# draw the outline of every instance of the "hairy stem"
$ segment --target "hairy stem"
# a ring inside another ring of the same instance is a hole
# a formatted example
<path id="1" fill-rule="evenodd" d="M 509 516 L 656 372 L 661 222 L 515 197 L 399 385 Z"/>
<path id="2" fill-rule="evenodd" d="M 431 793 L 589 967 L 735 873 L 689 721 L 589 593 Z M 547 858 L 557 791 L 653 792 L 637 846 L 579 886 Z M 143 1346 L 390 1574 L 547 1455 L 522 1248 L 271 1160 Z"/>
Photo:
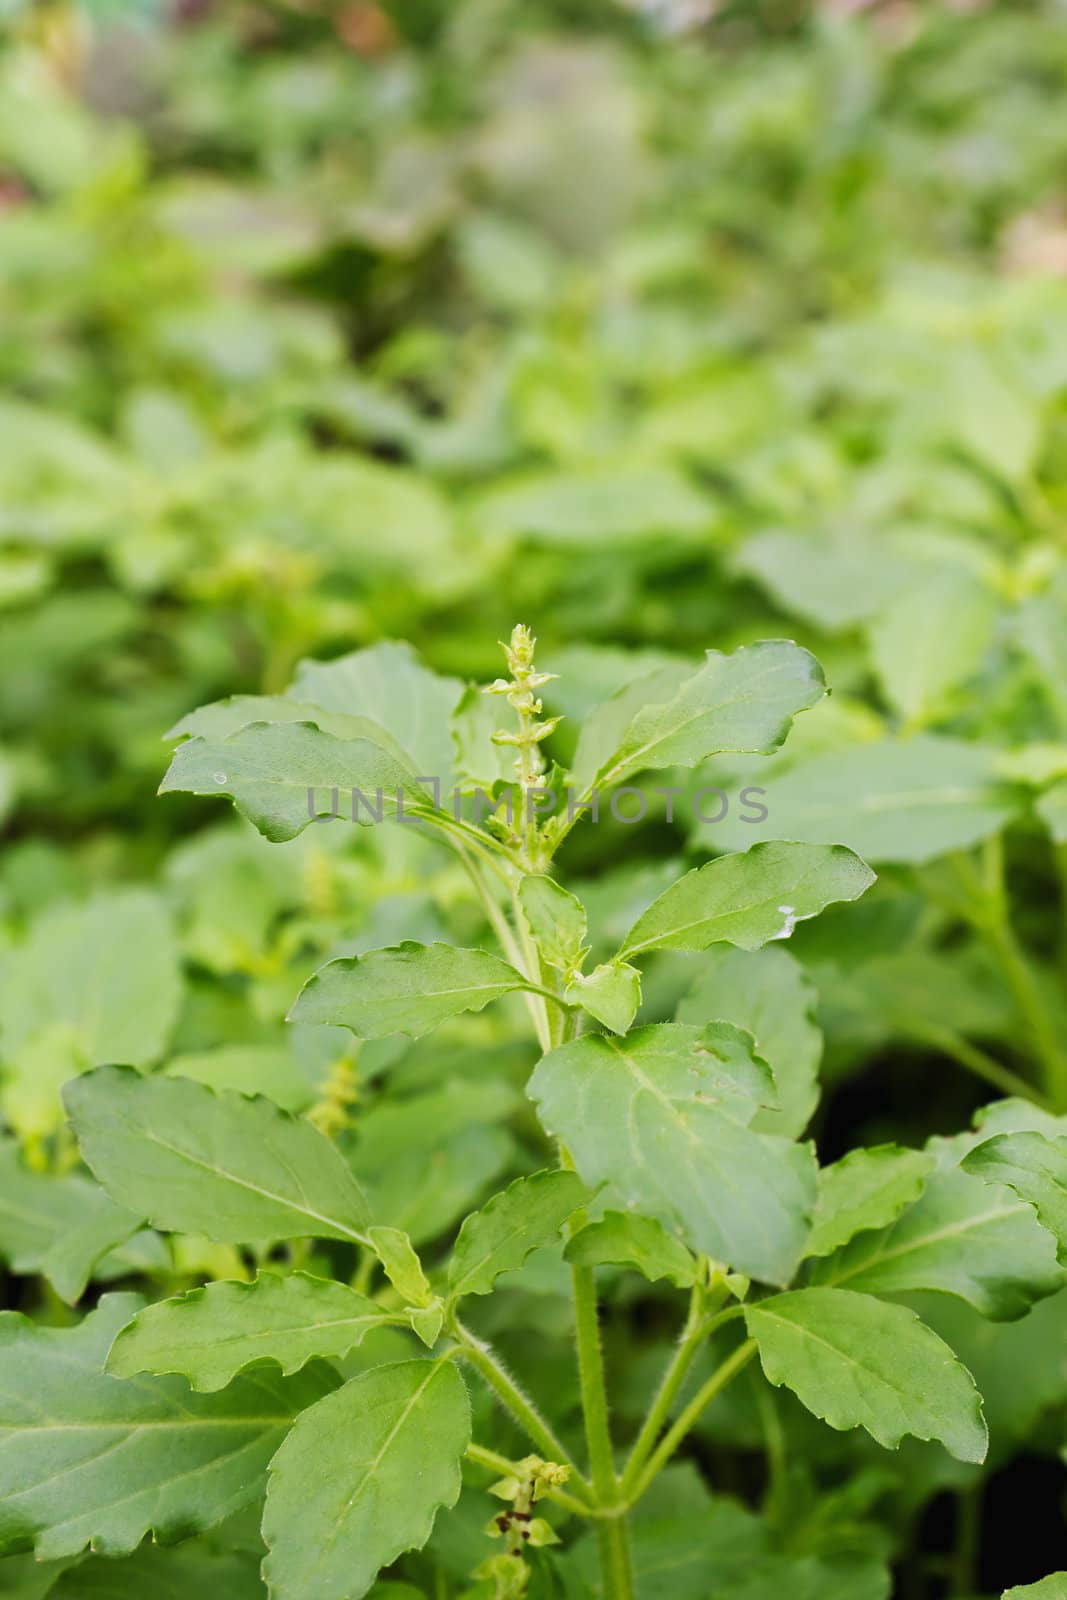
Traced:
<path id="1" fill-rule="evenodd" d="M 621 1482 L 624 1498 L 630 1494 L 652 1450 L 701 1346 L 715 1328 L 737 1312 L 737 1308 L 732 1308 L 721 1316 L 708 1317 L 709 1305 L 713 1311 L 725 1292 L 721 1287 L 710 1294 L 703 1284 L 699 1282 L 693 1288 L 686 1322 L 676 1349 L 663 1375 L 660 1385 L 630 1454 Z"/>
<path id="2" fill-rule="evenodd" d="M 535 983 L 540 979 L 539 963 L 535 959 L 531 968 L 529 953 L 525 953 L 503 910 L 496 902 L 489 886 L 483 877 L 479 861 L 461 842 L 450 840 L 465 868 L 506 957 L 522 976 Z M 551 1029 L 545 996 L 526 990 L 523 995 L 540 1047 L 544 1051 L 551 1047 Z"/>
<path id="3" fill-rule="evenodd" d="M 575 1264 L 571 1267 L 580 1390 L 590 1471 L 596 1505 L 605 1511 L 622 1505 L 621 1485 L 615 1471 L 600 1334 L 594 1268 Z M 605 1600 L 631 1600 L 633 1587 L 628 1535 L 624 1515 L 598 1525 L 598 1547 Z M 579 1231 L 587 1220 L 584 1212 L 576 1212 L 568 1223 L 568 1237 Z M 570 1152 L 560 1145 L 560 1162 L 564 1168 L 575 1171 Z"/>
<path id="4" fill-rule="evenodd" d="M 707 1406 L 749 1362 L 756 1353 L 756 1342 L 749 1338 L 732 1353 L 716 1370 L 682 1411 L 648 1461 L 628 1496 L 628 1503 L 633 1504 L 644 1494 L 660 1470 L 665 1466 Z"/>
<path id="5" fill-rule="evenodd" d="M 545 1457 L 569 1467 L 580 1497 L 586 1499 L 589 1495 L 589 1483 L 577 1468 L 571 1456 L 548 1423 L 507 1372 L 489 1345 L 471 1332 L 457 1317 L 450 1318 L 450 1330 L 458 1342 L 461 1356 L 478 1372 Z"/>
<path id="6" fill-rule="evenodd" d="M 969 856 L 958 852 L 950 858 L 965 892 L 967 918 L 993 955 L 1010 991 L 1042 1070 L 1046 1092 L 1056 1105 L 1067 1104 L 1067 1058 L 1062 1051 L 1030 963 L 1012 927 L 1004 877 L 1002 840 L 996 835 L 983 845 L 981 874 Z"/>

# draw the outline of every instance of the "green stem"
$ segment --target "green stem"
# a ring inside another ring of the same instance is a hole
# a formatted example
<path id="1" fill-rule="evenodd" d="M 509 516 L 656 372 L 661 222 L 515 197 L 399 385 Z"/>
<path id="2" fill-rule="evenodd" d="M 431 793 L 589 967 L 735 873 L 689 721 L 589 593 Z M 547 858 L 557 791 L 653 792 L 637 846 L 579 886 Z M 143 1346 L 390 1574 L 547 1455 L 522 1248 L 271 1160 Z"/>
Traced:
<path id="1" fill-rule="evenodd" d="M 1049 1018 L 1031 966 L 1012 927 L 1004 879 L 1002 841 L 995 835 L 983 846 L 982 871 L 980 875 L 969 856 L 957 852 L 950 858 L 966 893 L 965 914 L 996 960 L 1010 991 L 1042 1069 L 1046 1092 L 1056 1105 L 1067 1103 L 1067 1062 Z"/>
<path id="2" fill-rule="evenodd" d="M 700 1284 L 694 1286 L 686 1323 L 678 1346 L 665 1372 L 648 1414 L 633 1447 L 622 1478 L 623 1497 L 629 1497 L 653 1448 L 701 1346 L 714 1331 L 728 1321 L 742 1314 L 738 1305 L 708 1317 L 709 1296 Z M 725 1291 L 720 1289 L 711 1309 Z"/>
<path id="3" fill-rule="evenodd" d="M 953 1582 L 953 1593 L 966 1596 L 974 1591 L 981 1541 L 981 1508 L 982 1486 L 980 1478 L 973 1484 L 956 1491 L 956 1527 L 955 1546 L 950 1563 Z"/>
<path id="4" fill-rule="evenodd" d="M 574 1264 L 571 1269 L 575 1316 L 579 1381 L 590 1472 L 596 1505 L 603 1510 L 611 1510 L 622 1505 L 621 1487 L 615 1471 L 600 1334 L 594 1268 Z M 633 1589 L 628 1533 L 623 1515 L 599 1523 L 597 1533 L 604 1600 L 631 1600 Z M 578 1232 L 587 1220 L 584 1212 L 576 1212 L 568 1223 L 568 1237 Z M 570 1153 L 560 1144 L 560 1162 L 565 1169 L 575 1170 Z"/>
<path id="5" fill-rule="evenodd" d="M 1058 1105 L 1067 1099 L 1067 1063 L 1061 1053 L 1057 1037 L 1046 1012 L 1043 1001 L 1032 971 L 1012 929 L 1005 918 L 992 924 L 988 931 L 990 945 L 996 953 L 1018 1009 L 1029 1031 L 1035 1051 L 1043 1068 L 1046 1088 Z"/>
<path id="6" fill-rule="evenodd" d="M 748 1363 L 756 1353 L 756 1342 L 749 1338 L 721 1364 L 684 1409 L 650 1458 L 628 1497 L 628 1503 L 632 1505 L 645 1493 L 653 1480 L 669 1460 L 706 1407 Z"/>
<path id="7" fill-rule="evenodd" d="M 505 956 L 523 977 L 533 982 L 540 976 L 539 965 L 529 968 L 515 933 L 509 924 L 506 915 L 496 902 L 482 875 L 479 862 L 464 845 L 448 836 L 449 840 L 463 864 L 483 906 L 487 918 L 497 937 Z M 546 1052 L 551 1046 L 551 1027 L 544 993 L 524 990 L 523 995 L 541 1050 Z M 521 931 L 522 925 L 517 919 L 517 925 Z"/>
<path id="8" fill-rule="evenodd" d="M 907 1032 L 917 1042 L 928 1046 L 953 1059 L 967 1070 L 1007 1095 L 1028 1098 L 1051 1110 L 1051 1104 L 1035 1085 L 953 1030 L 935 1023 L 908 1021 Z"/>
<path id="9" fill-rule="evenodd" d="M 697 1282 L 692 1290 L 687 1318 L 679 1343 L 664 1373 L 651 1406 L 633 1447 L 622 1477 L 622 1491 L 625 1496 L 630 1492 L 651 1452 L 706 1334 L 704 1313 L 706 1293 L 703 1283 Z"/>
<path id="10" fill-rule="evenodd" d="M 784 1509 L 786 1459 L 785 1436 L 772 1388 L 765 1384 L 758 1384 L 755 1393 L 755 1400 L 765 1441 L 768 1464 L 767 1482 L 763 1505 L 763 1515 Z"/>
<path id="11" fill-rule="evenodd" d="M 546 1459 L 555 1461 L 570 1468 L 573 1480 L 582 1498 L 589 1496 L 589 1483 L 578 1470 L 570 1454 L 543 1417 L 506 1371 L 488 1344 L 477 1338 L 454 1314 L 450 1320 L 450 1330 L 459 1343 L 460 1353 L 481 1375 Z"/>

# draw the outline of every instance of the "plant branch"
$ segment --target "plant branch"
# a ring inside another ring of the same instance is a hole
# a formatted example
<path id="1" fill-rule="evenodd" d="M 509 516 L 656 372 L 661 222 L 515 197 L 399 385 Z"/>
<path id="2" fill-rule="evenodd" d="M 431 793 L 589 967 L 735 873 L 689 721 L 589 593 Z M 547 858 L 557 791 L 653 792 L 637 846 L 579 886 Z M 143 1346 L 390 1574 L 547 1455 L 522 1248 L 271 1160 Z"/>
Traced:
<path id="1" fill-rule="evenodd" d="M 592 1484 L 596 1505 L 606 1511 L 622 1504 L 621 1487 L 615 1469 L 601 1344 L 594 1268 L 575 1264 L 571 1268 L 581 1400 Z M 631 1600 L 633 1589 L 628 1532 L 622 1516 L 599 1524 L 597 1532 L 602 1579 L 606 1600 Z M 586 1224 L 584 1211 L 573 1214 L 566 1227 L 570 1238 Z M 573 1159 L 561 1142 L 560 1163 L 566 1170 L 575 1170 Z"/>
<path id="2" fill-rule="evenodd" d="M 573 1480 L 581 1498 L 589 1498 L 589 1484 L 556 1434 L 507 1372 L 489 1345 L 471 1332 L 454 1314 L 450 1320 L 450 1330 L 459 1343 L 459 1354 L 475 1368 L 544 1456 L 570 1468 Z"/>
<path id="3" fill-rule="evenodd" d="M 927 1045 L 956 1061 L 959 1065 L 1007 1095 L 1028 1098 L 1048 1109 L 1053 1107 L 1037 1086 L 952 1029 L 933 1022 L 909 1020 L 906 1026 L 907 1034 L 918 1043 Z"/>
<path id="4" fill-rule="evenodd" d="M 627 1494 L 652 1450 L 673 1404 L 700 1347 L 711 1329 L 707 1318 L 708 1290 L 699 1280 L 692 1287 L 687 1317 L 677 1347 L 664 1373 L 654 1399 L 633 1447 L 621 1480 L 622 1493 Z"/>
<path id="5" fill-rule="evenodd" d="M 683 1410 L 652 1455 L 632 1488 L 627 1503 L 633 1505 L 646 1491 L 657 1474 L 667 1463 L 707 1406 L 749 1362 L 756 1353 L 756 1342 L 750 1338 L 741 1345 L 720 1365 Z"/>
<path id="6" fill-rule="evenodd" d="M 957 851 L 949 857 L 965 892 L 964 915 L 992 953 L 1007 984 L 1043 1071 L 1046 1090 L 1056 1105 L 1067 1101 L 1067 1062 L 1048 1014 L 1030 963 L 1012 927 L 1003 870 L 1003 851 L 1000 836 L 993 836 L 984 845 L 981 874 L 967 854 Z"/>

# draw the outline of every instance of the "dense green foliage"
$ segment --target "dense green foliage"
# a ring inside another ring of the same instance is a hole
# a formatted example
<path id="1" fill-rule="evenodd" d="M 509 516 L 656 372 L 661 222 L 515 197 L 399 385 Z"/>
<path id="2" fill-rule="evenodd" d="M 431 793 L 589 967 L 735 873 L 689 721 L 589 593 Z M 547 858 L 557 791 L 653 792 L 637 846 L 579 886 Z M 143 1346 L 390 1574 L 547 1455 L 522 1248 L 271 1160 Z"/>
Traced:
<path id="1" fill-rule="evenodd" d="M 0 1594 L 23 1600 L 219 1595 L 280 1600 L 780 1600 L 1066 1599 L 1062 1461 L 1067 1442 L 1067 244 L 1067 32 L 1056 4 L 654 7 L 503 1 L 162 6 L 15 2 L 0 9 L 0 801 L 8 829 L 0 875 Z M 1024 1539 L 1005 1502 L 1021 1488 L 1031 1509 Z M 539 813 L 516 788 L 552 790 Z"/>

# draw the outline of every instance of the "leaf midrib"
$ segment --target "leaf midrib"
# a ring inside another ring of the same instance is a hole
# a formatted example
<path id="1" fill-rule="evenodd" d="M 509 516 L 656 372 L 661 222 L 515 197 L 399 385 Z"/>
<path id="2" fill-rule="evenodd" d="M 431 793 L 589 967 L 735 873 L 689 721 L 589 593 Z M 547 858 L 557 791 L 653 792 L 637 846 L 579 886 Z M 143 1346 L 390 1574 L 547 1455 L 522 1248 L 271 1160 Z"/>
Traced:
<path id="1" fill-rule="evenodd" d="M 173 1146 L 150 1130 L 141 1130 L 145 1140 L 201 1169 L 284 1207 L 298 1215 L 312 1219 L 338 1229 L 356 1243 L 367 1245 L 368 1241 L 363 1234 L 347 1225 L 318 1211 L 309 1205 L 303 1205 L 285 1196 L 273 1192 L 221 1167 L 214 1166 L 180 1147 Z"/>

